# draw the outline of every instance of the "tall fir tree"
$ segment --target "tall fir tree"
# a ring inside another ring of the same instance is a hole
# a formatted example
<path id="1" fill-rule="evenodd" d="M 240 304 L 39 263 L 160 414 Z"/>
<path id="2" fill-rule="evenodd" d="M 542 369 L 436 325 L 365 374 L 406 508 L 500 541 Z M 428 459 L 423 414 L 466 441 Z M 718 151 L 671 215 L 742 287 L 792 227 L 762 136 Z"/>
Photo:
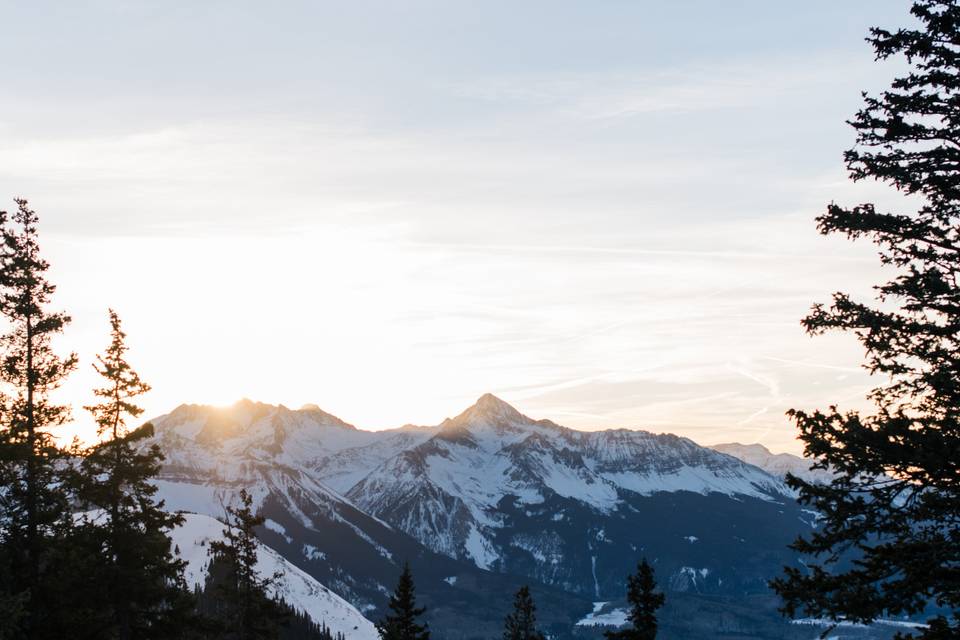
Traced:
<path id="1" fill-rule="evenodd" d="M 394 593 L 390 598 L 388 605 L 391 612 L 375 624 L 382 640 L 430 640 L 430 634 L 428 623 L 421 624 L 418 620 L 426 611 L 425 607 L 416 607 L 415 586 L 409 564 L 405 562 Z"/>
<path id="2" fill-rule="evenodd" d="M 852 181 L 878 180 L 911 197 L 906 212 L 885 212 L 868 203 L 848 208 L 834 203 L 816 220 L 821 233 L 868 239 L 879 246 L 880 261 L 897 276 L 876 288 L 877 303 L 861 302 L 838 292 L 829 305 L 816 305 L 802 323 L 811 335 L 835 330 L 852 332 L 866 349 L 866 369 L 884 380 L 869 395 L 876 407 L 871 416 L 830 407 L 824 411 L 791 411 L 809 456 L 838 475 L 830 485 L 815 485 L 794 477 L 788 480 L 799 492 L 801 501 L 821 514 L 817 529 L 793 545 L 808 557 L 805 568 L 792 567 L 771 584 L 784 600 L 784 612 L 867 623 L 883 615 L 917 614 L 933 603 L 952 613 L 932 617 L 927 628 L 914 632 L 927 639 L 960 637 L 960 294 L 960 7 L 956 0 L 918 0 L 911 7 L 916 26 L 895 31 L 873 28 L 869 38 L 878 59 L 903 58 L 907 71 L 876 97 L 864 92 L 864 105 L 850 123 L 856 131 L 856 146 L 844 155 Z"/>
<path id="3" fill-rule="evenodd" d="M 222 637 L 228 640 L 272 640 L 278 638 L 279 631 L 287 616 L 281 603 L 270 597 L 270 591 L 281 577 L 280 573 L 262 577 L 256 568 L 258 543 L 255 528 L 263 524 L 265 518 L 254 513 L 251 495 L 243 488 L 239 494 L 239 505 L 226 506 L 226 526 L 223 540 L 213 541 L 210 546 L 211 563 L 210 574 L 210 586 L 216 591 L 208 612 L 221 623 L 224 633 Z"/>
<path id="4" fill-rule="evenodd" d="M 545 636 L 536 627 L 536 608 L 528 586 L 522 586 L 515 595 L 513 612 L 506 616 L 504 625 L 503 640 L 545 640 Z"/>
<path id="5" fill-rule="evenodd" d="M 17 199 L 18 210 L 13 215 L 0 211 L 0 312 L 7 321 L 10 330 L 0 338 L 0 380 L 5 386 L 0 413 L 0 557 L 7 574 L 1 582 L 3 605 L 14 613 L 17 622 L 0 625 L 10 637 L 31 639 L 62 637 L 64 633 L 62 617 L 67 615 L 69 607 L 51 608 L 51 603 L 60 602 L 65 581 L 62 561 L 67 549 L 64 543 L 72 528 L 68 494 L 63 481 L 64 453 L 50 432 L 70 419 L 70 407 L 53 402 L 50 397 L 76 365 L 76 355 L 59 356 L 51 342 L 71 320 L 65 313 L 48 310 L 56 287 L 45 277 L 50 265 L 41 257 L 38 239 L 38 218 L 25 199 Z"/>
<path id="6" fill-rule="evenodd" d="M 159 472 L 163 456 L 155 443 L 144 450 L 138 447 L 139 442 L 153 434 L 153 427 L 149 423 L 133 431 L 128 430 L 128 421 L 137 418 L 143 411 L 135 399 L 151 390 L 127 361 L 126 337 L 117 314 L 109 310 L 110 344 L 93 366 L 103 380 L 103 386 L 94 390 L 98 403 L 85 407 L 95 419 L 101 441 L 85 452 L 76 475 L 76 492 L 79 502 L 89 514 L 81 520 L 79 538 L 100 560 L 91 571 L 97 583 L 97 624 L 93 627 L 96 637 L 123 640 L 179 637 L 184 633 L 183 626 L 189 623 L 194 604 L 183 577 L 185 562 L 175 556 L 169 534 L 172 528 L 183 523 L 182 515 L 165 512 L 163 500 L 156 500 L 157 487 L 152 482 Z"/>
<path id="7" fill-rule="evenodd" d="M 631 626 L 615 631 L 608 631 L 603 635 L 610 640 L 655 640 L 657 633 L 658 625 L 656 612 L 665 602 L 665 594 L 657 592 L 657 586 L 653 569 L 644 558 L 638 565 L 636 573 L 628 577 L 627 600 L 631 607 L 628 617 Z"/>

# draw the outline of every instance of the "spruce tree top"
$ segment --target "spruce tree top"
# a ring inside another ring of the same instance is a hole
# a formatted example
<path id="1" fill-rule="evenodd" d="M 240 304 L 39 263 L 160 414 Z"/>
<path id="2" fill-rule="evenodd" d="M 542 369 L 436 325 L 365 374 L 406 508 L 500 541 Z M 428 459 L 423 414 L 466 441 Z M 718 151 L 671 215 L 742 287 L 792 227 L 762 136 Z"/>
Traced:
<path id="1" fill-rule="evenodd" d="M 544 635 L 536 628 L 536 608 L 527 585 L 519 589 L 515 595 L 513 612 L 506 617 L 504 627 L 503 640 L 544 640 Z"/>
<path id="2" fill-rule="evenodd" d="M 11 215 L 0 210 L 0 312 L 10 323 L 10 329 L 0 340 L 4 353 L 0 365 L 0 377 L 13 391 L 5 404 L 5 417 L 14 440 L 22 438 L 45 456 L 55 455 L 56 449 L 46 428 L 63 425 L 70 417 L 70 407 L 49 402 L 49 393 L 58 388 L 66 376 L 76 367 L 77 359 L 75 354 L 60 356 L 53 350 L 51 339 L 62 331 L 71 319 L 66 313 L 47 310 L 56 288 L 45 276 L 50 264 L 41 257 L 38 239 L 38 217 L 25 199 L 15 199 L 19 209 Z"/>
<path id="3" fill-rule="evenodd" d="M 127 417 L 135 418 L 143 414 L 143 409 L 133 402 L 134 398 L 149 392 L 151 388 L 139 375 L 126 360 L 127 346 L 125 342 L 126 334 L 122 329 L 120 318 L 114 310 L 110 308 L 109 313 L 111 342 L 104 354 L 97 356 L 97 361 L 93 366 L 96 372 L 106 380 L 104 386 L 94 390 L 94 394 L 101 400 L 98 404 L 83 407 L 92 414 L 98 426 L 98 436 L 108 433 L 113 440 L 125 436 Z"/>
<path id="4" fill-rule="evenodd" d="M 608 631 L 603 635 L 610 640 L 654 640 L 656 636 L 658 627 L 656 612 L 665 602 L 665 594 L 657 592 L 657 585 L 652 568 L 644 558 L 638 565 L 636 573 L 628 577 L 628 585 L 627 600 L 631 607 L 628 617 L 630 625 L 623 629 L 616 631 Z"/>
<path id="5" fill-rule="evenodd" d="M 382 640 L 429 640 L 430 636 L 429 628 L 426 623 L 420 624 L 417 619 L 426 612 L 426 607 L 416 607 L 415 588 L 409 563 L 405 562 L 394 594 L 390 597 L 389 604 L 390 613 L 377 623 L 376 626 Z"/>

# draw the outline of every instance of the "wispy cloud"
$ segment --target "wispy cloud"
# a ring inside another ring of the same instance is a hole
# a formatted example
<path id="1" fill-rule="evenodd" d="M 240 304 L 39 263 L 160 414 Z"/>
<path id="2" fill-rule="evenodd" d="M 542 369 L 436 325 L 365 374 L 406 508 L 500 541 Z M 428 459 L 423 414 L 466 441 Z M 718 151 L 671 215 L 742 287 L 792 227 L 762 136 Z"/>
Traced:
<path id="1" fill-rule="evenodd" d="M 703 60 L 671 67 L 635 72 L 609 72 L 559 73 L 549 77 L 522 75 L 494 77 L 450 84 L 450 88 L 456 95 L 497 104 L 519 106 L 560 116 L 573 116 L 591 119 L 622 118 L 647 114 L 668 113 L 679 115 L 735 109 L 759 109 L 778 105 L 787 100 L 796 100 L 809 91 L 849 90 L 851 77 L 870 77 L 876 73 L 870 55 L 846 49 L 801 56 L 780 55 L 766 58 Z"/>
<path id="2" fill-rule="evenodd" d="M 157 414 L 182 401 L 226 401 L 242 395 L 291 404 L 311 401 L 367 427 L 438 421 L 486 391 L 501 392 L 528 412 L 587 428 L 626 426 L 671 430 L 709 442 L 751 436 L 778 448 L 796 447 L 783 411 L 841 399 L 856 405 L 868 384 L 855 343 L 832 337 L 810 340 L 797 323 L 812 303 L 841 288 L 866 296 L 878 276 L 871 250 L 817 235 L 811 220 L 830 199 L 874 199 L 877 187 L 846 183 L 840 153 L 853 140 L 843 122 L 883 71 L 845 39 L 868 3 L 785 8 L 771 13 L 778 26 L 816 20 L 816 36 L 772 45 L 749 31 L 721 43 L 709 38 L 742 27 L 742 10 L 703 1 L 695 12 L 712 23 L 691 23 L 688 10 L 666 3 L 524 7 L 494 3 L 430 3 L 414 6 L 308 3 L 269 13 L 276 29 L 263 29 L 262 7 L 250 2 L 225 14 L 207 6 L 171 13 L 106 4 L 46 13 L 29 4 L 16 7 L 13 22 L 21 26 L 0 44 L 8 60 L 38 32 L 44 37 L 29 65 L 7 65 L 0 74 L 11 91 L 0 104 L 0 194 L 29 196 L 40 212 L 62 304 L 77 319 L 68 337 L 87 360 L 103 345 L 105 307 L 115 305 L 128 321 L 134 354 L 155 389 L 148 410 Z M 87 401 L 90 373 L 84 367 L 64 392 L 77 404 Z M 100 37 L 104 24 L 116 24 L 110 39 Z M 169 32 L 179 33 L 178 47 L 167 48 Z"/>

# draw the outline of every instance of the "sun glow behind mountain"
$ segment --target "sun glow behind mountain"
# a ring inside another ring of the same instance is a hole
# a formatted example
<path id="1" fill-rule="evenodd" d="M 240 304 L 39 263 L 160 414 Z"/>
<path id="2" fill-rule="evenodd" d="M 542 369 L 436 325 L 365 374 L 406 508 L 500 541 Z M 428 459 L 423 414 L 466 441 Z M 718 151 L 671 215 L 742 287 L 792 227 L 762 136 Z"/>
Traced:
<path id="1" fill-rule="evenodd" d="M 105 308 L 110 304 L 123 314 L 134 363 L 155 388 L 146 401 L 148 418 L 186 402 L 227 406 L 240 397 L 297 407 L 310 402 L 365 428 L 393 427 L 405 421 L 435 425 L 481 392 L 493 390 L 528 411 L 580 428 L 631 427 L 680 433 L 706 443 L 725 440 L 762 441 L 777 449 L 789 448 L 791 436 L 782 411 L 797 403 L 816 401 L 822 384 L 854 401 L 865 386 L 852 341 L 821 338 L 815 346 L 788 318 L 803 314 L 820 270 L 812 273 L 804 295 L 745 295 L 751 281 L 766 280 L 780 259 L 775 256 L 666 256 L 657 252 L 561 252 L 528 247 L 472 248 L 415 245 L 333 228 L 254 237 L 55 239 L 48 241 L 59 286 L 58 303 L 76 317 L 63 343 L 80 346 L 84 364 L 63 392 L 78 407 L 95 381 L 88 363 L 105 342 Z M 115 273 L 110 262 L 118 257 L 132 268 Z M 90 278 L 100 283 L 94 290 L 84 285 Z M 80 430 L 89 421 L 79 412 Z M 711 263 L 713 279 L 702 275 Z"/>
<path id="2" fill-rule="evenodd" d="M 811 305 L 839 288 L 865 294 L 878 279 L 870 249 L 816 236 L 812 219 L 829 201 L 878 199 L 869 186 L 853 188 L 845 181 L 841 153 L 853 138 L 843 121 L 860 105 L 860 89 L 883 85 L 889 76 L 860 42 L 869 25 L 902 16 L 901 3 L 865 1 L 799 7 L 698 5 L 696 10 L 662 3 L 556 5 L 307 3 L 278 10 L 252 4 L 228 12 L 196 3 L 168 11 L 106 3 L 82 10 L 43 11 L 29 2 L 10 8 L 10 23 L 22 26 L 0 43 L 7 60 L 29 55 L 29 64 L 7 66 L 5 85 L 18 89 L 0 103 L 0 197 L 27 196 L 41 216 L 43 245 L 59 289 L 56 304 L 75 318 L 61 345 L 80 354 L 81 367 L 60 394 L 76 407 L 76 432 L 93 433 L 83 410 L 95 381 L 88 364 L 107 341 L 106 307 L 118 310 L 129 334 L 132 361 L 155 389 L 145 401 L 147 418 L 189 401 L 225 405 L 241 397 L 296 407 L 309 402 L 368 429 L 395 426 L 406 420 L 435 425 L 487 390 L 528 412 L 579 428 L 633 427 L 688 435 L 700 443 L 761 441 L 775 451 L 798 448 L 784 410 L 833 403 L 856 408 L 870 384 L 859 367 L 862 351 L 850 337 L 806 338 L 798 322 Z"/>

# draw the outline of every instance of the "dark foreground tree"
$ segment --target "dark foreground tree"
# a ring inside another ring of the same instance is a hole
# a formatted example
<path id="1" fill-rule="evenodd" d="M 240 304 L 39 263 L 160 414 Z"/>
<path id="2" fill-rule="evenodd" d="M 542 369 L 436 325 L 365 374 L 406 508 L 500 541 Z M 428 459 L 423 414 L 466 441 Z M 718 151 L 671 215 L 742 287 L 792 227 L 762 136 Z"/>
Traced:
<path id="1" fill-rule="evenodd" d="M 259 640 L 276 639 L 286 617 L 282 605 L 270 596 L 270 592 L 280 578 L 279 574 L 261 576 L 256 567 L 258 543 L 255 528 L 264 523 L 264 518 L 254 513 L 251 496 L 244 488 L 239 495 L 239 505 L 226 507 L 226 525 L 224 539 L 212 542 L 210 546 L 211 563 L 210 572 L 210 586 L 214 587 L 215 597 L 206 613 L 219 622 L 224 631 L 223 637 L 229 640 Z"/>
<path id="2" fill-rule="evenodd" d="M 821 234 L 841 233 L 852 239 L 866 238 L 879 245 L 880 261 L 898 275 L 877 288 L 877 303 L 865 303 L 838 292 L 829 306 L 817 305 L 802 323 L 811 335 L 834 330 L 852 331 L 866 349 L 866 369 L 885 378 L 870 396 L 876 408 L 872 415 L 840 411 L 835 405 L 824 411 L 792 411 L 808 455 L 839 474 L 831 485 L 813 485 L 793 477 L 788 482 L 800 491 L 800 499 L 823 516 L 817 529 L 793 547 L 810 558 L 806 569 L 790 568 L 772 585 L 783 598 L 785 613 L 869 622 L 883 615 L 918 614 L 932 603 L 948 610 L 952 616 L 933 616 L 928 629 L 916 631 L 924 638 L 960 638 L 960 319 L 960 7 L 955 0 L 919 0 L 910 9 L 919 26 L 894 32 L 874 28 L 869 38 L 879 59 L 904 57 L 908 71 L 877 97 L 864 94 L 865 105 L 852 120 L 858 144 L 844 155 L 852 180 L 878 180 L 913 198 L 902 201 L 908 212 L 880 212 L 872 203 L 847 208 L 833 203 L 817 221 Z"/>
<path id="3" fill-rule="evenodd" d="M 515 595 L 513 612 L 506 616 L 503 634 L 503 640 L 545 640 L 544 635 L 536 628 L 536 607 L 529 590 L 528 586 L 522 586 Z"/>
<path id="4" fill-rule="evenodd" d="M 51 342 L 71 320 L 66 314 L 48 310 L 55 287 L 45 278 L 49 265 L 41 256 L 38 240 L 37 216 L 25 200 L 17 199 L 18 210 L 12 215 L 0 211 L 0 311 L 10 328 L 0 339 L 0 380 L 4 385 L 0 415 L 0 564 L 6 573 L 0 581 L 0 605 L 12 615 L 0 625 L 7 637 L 46 638 L 64 637 L 64 619 L 71 610 L 65 599 L 68 581 L 62 573 L 69 554 L 67 542 L 73 526 L 63 477 L 65 452 L 56 444 L 51 431 L 69 419 L 70 407 L 52 402 L 51 395 L 76 365 L 75 355 L 59 356 Z M 50 606 L 60 601 L 64 607 Z"/>
<path id="5" fill-rule="evenodd" d="M 628 576 L 627 600 L 631 607 L 628 617 L 631 626 L 615 631 L 608 631 L 603 635 L 610 640 L 654 640 L 657 634 L 657 623 L 656 612 L 665 602 L 665 594 L 656 592 L 657 586 L 652 567 L 643 559 L 638 565 L 636 574 Z"/>
<path id="6" fill-rule="evenodd" d="M 111 341 L 105 353 L 99 356 L 94 367 L 105 383 L 93 392 L 100 402 L 86 408 L 95 419 L 101 442 L 84 453 L 76 480 L 77 498 L 87 514 L 81 521 L 78 537 L 96 558 L 89 577 L 96 585 L 92 610 L 96 612 L 95 637 L 124 640 L 181 637 L 183 625 L 189 623 L 194 604 L 183 578 L 185 563 L 174 555 L 169 530 L 183 522 L 182 516 L 165 512 L 163 502 L 155 499 L 157 488 L 151 481 L 158 474 L 163 457 L 156 444 L 140 451 L 137 442 L 154 434 L 150 423 L 132 432 L 127 429 L 128 419 L 134 419 L 143 413 L 135 399 L 151 389 L 127 362 L 125 336 L 117 313 L 109 311 Z"/>
<path id="7" fill-rule="evenodd" d="M 405 563 L 394 594 L 390 597 L 389 604 L 390 613 L 377 623 L 376 626 L 382 640 L 429 640 L 430 636 L 428 624 L 419 624 L 418 620 L 426 611 L 426 607 L 416 607 L 415 587 L 409 565 Z"/>

